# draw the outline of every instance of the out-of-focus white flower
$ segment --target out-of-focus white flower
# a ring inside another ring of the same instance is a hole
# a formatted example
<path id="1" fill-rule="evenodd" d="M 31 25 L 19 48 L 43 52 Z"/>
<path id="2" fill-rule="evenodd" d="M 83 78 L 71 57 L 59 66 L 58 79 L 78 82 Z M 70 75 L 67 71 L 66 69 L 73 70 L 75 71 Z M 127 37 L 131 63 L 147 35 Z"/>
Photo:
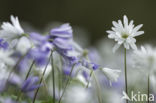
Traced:
<path id="1" fill-rule="evenodd" d="M 104 74 L 110 81 L 110 85 L 112 85 L 112 82 L 116 82 L 118 78 L 121 71 L 119 70 L 115 70 L 108 68 L 102 68 L 102 70 Z"/>
<path id="2" fill-rule="evenodd" d="M 16 49 L 18 51 L 22 54 L 26 54 L 26 53 L 32 46 L 32 44 L 30 40 L 26 37 L 21 37 L 23 38 L 20 38 L 17 44 Z"/>
<path id="3" fill-rule="evenodd" d="M 3 80 L 7 78 L 9 73 L 7 70 L 7 67 L 4 63 L 0 63 L 0 71 L 1 75 L 0 76 L 0 80 Z"/>
<path id="4" fill-rule="evenodd" d="M 64 103 L 88 103 L 89 99 L 89 94 L 85 88 L 83 87 L 77 86 L 76 86 L 69 88 L 66 92 L 66 94 L 64 99 Z"/>
<path id="5" fill-rule="evenodd" d="M 22 34 L 24 33 L 24 31 L 21 26 L 19 22 L 18 17 L 15 17 L 11 15 L 10 20 L 11 18 L 11 23 L 9 22 L 3 22 L 3 24 L 1 26 L 2 29 L 0 31 L 0 38 L 7 39 L 5 40 L 9 41 L 16 38 Z"/>
<path id="6" fill-rule="evenodd" d="M 140 50 L 138 50 L 134 51 L 133 59 L 134 65 L 134 67 L 138 69 L 142 69 L 145 73 L 151 73 L 155 68 L 156 70 L 156 48 L 152 48 L 152 47 L 148 45 L 149 46 L 143 47 L 142 45 Z"/>
<path id="7" fill-rule="evenodd" d="M 12 55 L 12 51 L 6 50 L 4 50 L 0 49 L 0 62 L 3 63 L 8 64 L 6 65 L 11 65 L 11 66 L 15 64 L 15 60 L 12 59 L 14 58 L 9 57 Z"/>
<path id="8" fill-rule="evenodd" d="M 123 44 L 126 49 L 129 49 L 130 47 L 135 50 L 137 49 L 137 47 L 135 43 L 136 43 L 136 39 L 134 37 L 141 35 L 145 32 L 143 31 L 139 31 L 139 30 L 143 25 L 141 24 L 135 27 L 134 28 L 133 20 L 130 21 L 130 23 L 128 23 L 128 19 L 126 15 L 124 15 L 123 20 L 123 24 L 120 19 L 119 21 L 118 19 L 118 22 L 113 21 L 113 23 L 112 21 L 114 27 L 112 27 L 112 30 L 107 31 L 108 35 L 108 38 L 113 39 L 118 43 L 114 46 L 113 51 L 114 52 Z"/>

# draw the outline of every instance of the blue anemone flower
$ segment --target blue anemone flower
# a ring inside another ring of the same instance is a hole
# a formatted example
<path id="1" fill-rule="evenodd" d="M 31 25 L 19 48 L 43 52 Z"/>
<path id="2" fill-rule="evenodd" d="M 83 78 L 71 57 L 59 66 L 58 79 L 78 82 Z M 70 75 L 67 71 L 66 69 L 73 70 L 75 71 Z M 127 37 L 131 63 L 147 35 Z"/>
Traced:
<path id="1" fill-rule="evenodd" d="M 34 77 L 28 77 L 24 82 L 22 85 L 22 89 L 21 87 L 22 92 L 26 93 L 29 92 L 33 91 L 41 86 L 41 84 L 37 84 L 37 83 L 39 80 L 40 79 L 36 76 L 32 76 Z"/>
<path id="2" fill-rule="evenodd" d="M 70 62 L 72 62 L 76 60 L 77 58 L 77 56 L 73 55 L 75 51 L 74 50 L 71 42 L 72 40 L 72 27 L 68 24 L 64 24 L 59 27 L 55 28 L 51 30 L 49 35 L 41 35 L 38 33 L 31 33 L 30 35 L 31 39 L 35 42 L 36 46 L 36 48 L 31 50 L 29 54 L 30 54 L 30 57 L 34 57 L 34 58 L 37 62 L 37 63 L 41 64 L 47 60 L 48 58 L 46 57 L 48 57 L 51 50 L 54 49 L 66 60 Z"/>

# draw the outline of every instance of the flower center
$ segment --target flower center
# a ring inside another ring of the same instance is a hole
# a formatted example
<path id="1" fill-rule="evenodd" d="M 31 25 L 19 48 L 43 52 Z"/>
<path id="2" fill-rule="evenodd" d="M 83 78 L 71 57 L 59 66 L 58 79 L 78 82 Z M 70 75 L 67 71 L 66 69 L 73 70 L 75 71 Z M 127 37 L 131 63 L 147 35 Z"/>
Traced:
<path id="1" fill-rule="evenodd" d="M 124 33 L 122 34 L 122 38 L 127 39 L 129 35 Z"/>

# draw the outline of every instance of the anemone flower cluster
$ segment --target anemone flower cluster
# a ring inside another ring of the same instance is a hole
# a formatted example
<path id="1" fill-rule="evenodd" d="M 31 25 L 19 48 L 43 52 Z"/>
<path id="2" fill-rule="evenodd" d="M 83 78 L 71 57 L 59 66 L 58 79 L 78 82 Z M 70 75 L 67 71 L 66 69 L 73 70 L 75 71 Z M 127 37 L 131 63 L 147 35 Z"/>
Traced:
<path id="1" fill-rule="evenodd" d="M 135 72 L 130 76 L 127 68 L 130 64 L 127 58 L 130 54 L 134 63 L 133 68 L 136 68 L 135 70 L 141 70 L 137 68 L 143 68 L 143 71 L 148 74 L 148 81 L 147 85 L 148 97 L 150 96 L 150 91 L 155 83 L 155 72 L 156 70 L 155 65 L 156 57 L 155 52 L 156 50 L 149 47 L 145 48 L 141 46 L 141 50 L 137 50 L 136 41 L 135 37 L 143 34 L 145 32 L 138 30 L 143 26 L 142 24 L 135 27 L 132 19 L 129 24 L 127 16 L 123 16 L 123 24 L 121 20 L 117 22 L 113 21 L 113 25 L 112 30 L 107 31 L 108 35 L 108 38 L 113 39 L 117 42 L 113 49 L 114 53 L 122 44 L 124 48 L 124 75 L 121 75 L 123 66 L 121 60 L 117 60 L 123 58 L 122 54 L 117 57 L 109 51 L 107 53 L 104 51 L 99 51 L 109 49 L 107 48 L 102 49 L 103 43 L 99 45 L 100 49 L 94 47 L 84 48 L 76 42 L 74 34 L 74 28 L 68 23 L 60 24 L 52 28 L 44 33 L 31 31 L 27 32 L 21 25 L 18 18 L 11 15 L 10 20 L 12 22 L 3 22 L 0 29 L 0 103 L 122 103 L 125 101 L 121 98 L 125 98 L 127 103 L 129 101 L 125 97 L 121 97 L 122 93 L 128 97 L 129 93 L 127 92 L 134 88 L 131 83 L 132 81 L 130 77 L 135 77 Z M 131 48 L 135 51 L 127 54 L 126 51 Z M 110 57 L 117 61 L 109 61 L 108 57 Z M 102 54 L 103 53 L 108 56 L 103 58 Z M 111 49 L 110 42 L 107 46 Z M 147 102 L 151 101 L 149 99 Z"/>

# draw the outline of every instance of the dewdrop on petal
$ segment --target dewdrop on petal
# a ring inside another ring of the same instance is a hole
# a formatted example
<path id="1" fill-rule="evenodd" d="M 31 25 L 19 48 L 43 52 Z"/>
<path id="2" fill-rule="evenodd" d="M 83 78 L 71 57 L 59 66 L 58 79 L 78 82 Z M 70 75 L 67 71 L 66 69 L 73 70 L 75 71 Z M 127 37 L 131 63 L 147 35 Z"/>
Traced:
<path id="1" fill-rule="evenodd" d="M 136 41 L 135 37 L 140 35 L 144 34 L 144 31 L 139 31 L 139 29 L 144 25 L 142 24 L 141 24 L 135 27 L 134 26 L 133 22 L 135 21 L 131 20 L 130 23 L 128 23 L 128 19 L 126 15 L 124 15 L 123 20 L 123 24 L 121 20 L 118 20 L 118 22 L 114 21 L 112 23 L 114 27 L 112 27 L 112 30 L 105 31 L 108 33 L 108 38 L 113 39 L 117 42 L 113 49 L 113 52 L 115 52 L 123 43 L 124 47 L 124 48 L 129 49 L 130 49 L 130 47 L 135 50 L 137 49 L 137 47 L 135 43 L 136 43 Z"/>

